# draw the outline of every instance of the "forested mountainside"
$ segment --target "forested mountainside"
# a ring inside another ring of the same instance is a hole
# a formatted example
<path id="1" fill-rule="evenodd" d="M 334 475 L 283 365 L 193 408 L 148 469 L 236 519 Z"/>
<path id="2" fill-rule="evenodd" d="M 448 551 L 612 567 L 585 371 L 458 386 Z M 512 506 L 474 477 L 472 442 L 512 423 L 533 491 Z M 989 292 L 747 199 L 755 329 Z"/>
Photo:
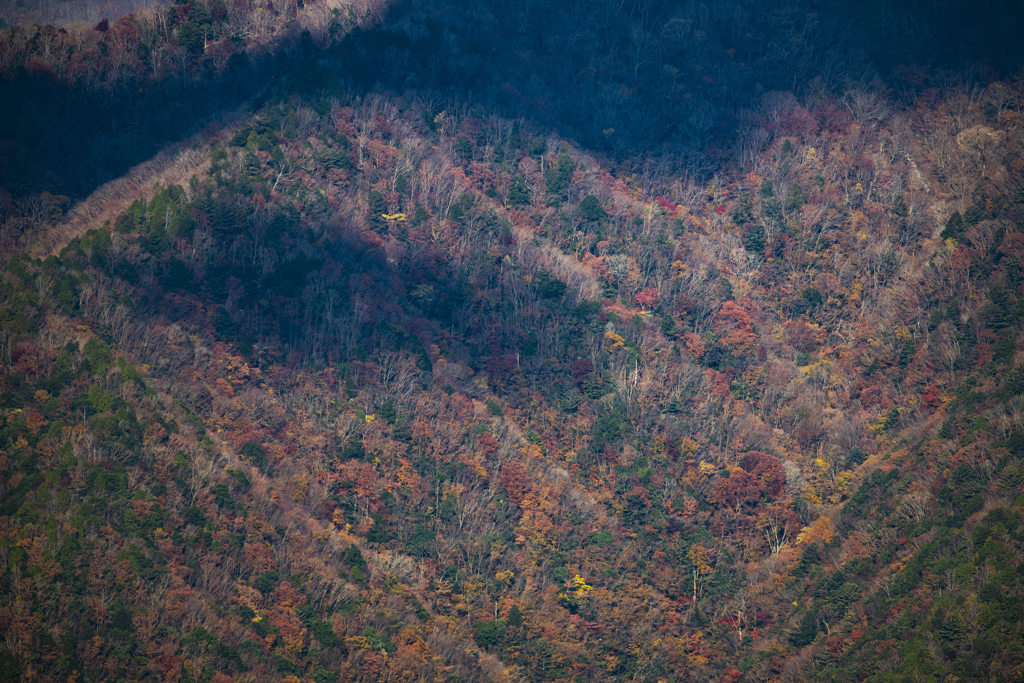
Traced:
<path id="1" fill-rule="evenodd" d="M 308 6 L 287 0 L 227 3 L 219 1 L 150 6 L 119 18 L 104 19 L 95 24 L 74 23 L 64 26 L 21 24 L 0 28 L 0 99 L 6 103 L 0 111 L 0 185 L 17 198 L 47 193 L 81 199 L 98 186 L 120 176 L 168 144 L 205 128 L 233 121 L 232 110 L 259 93 L 270 79 L 290 73 L 301 79 L 316 49 L 362 25 L 373 25 L 386 6 L 380 0 L 324 0 Z"/>
<path id="2" fill-rule="evenodd" d="M 881 39 L 862 48 L 874 82 L 822 83 L 820 64 L 738 97 L 707 126 L 664 114 L 715 101 L 723 75 L 686 71 L 650 118 L 629 119 L 628 104 L 659 96 L 647 72 L 668 73 L 670 5 L 622 7 L 549 8 L 554 28 L 584 23 L 618 36 L 614 17 L 634 15 L 631 37 L 659 36 L 650 70 L 635 69 L 636 93 L 616 80 L 635 67 L 613 55 L 599 80 L 624 96 L 601 117 L 573 83 L 544 63 L 567 57 L 553 27 L 541 46 L 515 43 L 539 28 L 536 7 L 508 39 L 528 68 L 520 73 L 466 43 L 465 25 L 485 36 L 510 22 L 414 2 L 332 36 L 300 32 L 284 11 L 258 71 L 223 104 L 246 107 L 224 116 L 215 104 L 174 124 L 189 142 L 104 186 L 69 212 L 71 189 L 33 164 L 5 162 L 4 220 L 0 354 L 0 680 L 255 680 L 1014 681 L 1024 674 L 1024 496 L 1024 289 L 1020 261 L 1024 251 L 1024 81 L 989 71 L 983 80 L 925 67 L 926 45 L 904 47 L 902 68 L 891 74 L 894 45 Z M 32 73 L 42 28 L 5 70 L 4 88 L 20 88 L 19 114 L 79 97 L 126 103 L 125 83 Z M 700 54 L 726 73 L 735 59 L 752 81 L 780 73 L 722 43 L 725 55 Z M 165 50 L 177 50 L 188 18 L 218 11 L 197 1 L 170 9 Z M 42 143 L 4 119 L 5 153 Z M 168 76 L 139 70 L 135 87 L 156 99 Z M 194 52 L 196 88 L 213 87 L 202 71 L 210 46 Z M 141 145 L 116 157 L 119 165 L 142 160 Z M 8 44 L 33 30 L 20 26 L 0 32 Z M 83 192 L 106 178 L 98 173 L 75 185 Z"/>

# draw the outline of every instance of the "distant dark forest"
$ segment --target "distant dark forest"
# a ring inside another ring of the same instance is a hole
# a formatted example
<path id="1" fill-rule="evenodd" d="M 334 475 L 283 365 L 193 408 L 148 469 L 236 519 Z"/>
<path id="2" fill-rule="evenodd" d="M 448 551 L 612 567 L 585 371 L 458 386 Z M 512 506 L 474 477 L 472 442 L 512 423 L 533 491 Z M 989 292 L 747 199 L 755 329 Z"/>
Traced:
<path id="1" fill-rule="evenodd" d="M 0 184 L 16 198 L 43 191 L 79 198 L 153 154 L 161 146 L 197 131 L 219 114 L 264 91 L 344 88 L 455 93 L 473 105 L 511 117 L 529 117 L 640 172 L 657 160 L 658 174 L 714 175 L 722 159 L 738 152 L 749 110 L 768 91 L 790 91 L 803 99 L 842 94 L 851 87 L 867 87 L 883 96 L 885 107 L 907 106 L 930 87 L 954 81 L 980 82 L 1014 73 L 1021 65 L 1021 11 L 1015 2 L 995 2 L 979 9 L 968 2 L 711 2 L 460 2 L 407 0 L 391 6 L 387 21 L 327 48 L 322 36 L 317 48 L 308 31 L 284 32 L 272 59 L 258 41 L 238 38 L 243 16 L 152 10 L 129 22 L 69 31 L 37 26 L 0 29 L 5 58 L 0 60 L 0 133 Z M 219 36 L 218 51 L 194 42 L 201 31 L 208 41 Z M 164 52 L 180 63 L 176 69 L 157 63 Z M 114 60 L 115 49 L 134 50 L 133 59 Z M 75 69 L 56 62 L 84 61 L 91 67 Z M 331 24 L 327 37 L 341 29 Z"/>

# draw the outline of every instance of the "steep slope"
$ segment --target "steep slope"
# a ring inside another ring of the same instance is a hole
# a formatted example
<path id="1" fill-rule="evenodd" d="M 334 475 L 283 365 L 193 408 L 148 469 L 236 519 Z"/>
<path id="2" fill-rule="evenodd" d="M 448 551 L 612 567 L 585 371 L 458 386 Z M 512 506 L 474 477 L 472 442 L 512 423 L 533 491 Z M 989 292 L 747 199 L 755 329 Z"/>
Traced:
<path id="1" fill-rule="evenodd" d="M 1011 81 L 905 90 L 901 106 L 875 84 L 803 97 L 773 91 L 746 99 L 737 141 L 705 130 L 718 176 L 678 175 L 666 159 L 644 165 L 628 154 L 641 133 L 620 128 L 598 156 L 527 118 L 505 118 L 484 107 L 538 112 L 578 132 L 578 124 L 508 82 L 480 93 L 374 89 L 373 83 L 445 85 L 492 73 L 485 51 L 460 49 L 456 32 L 414 12 L 380 30 L 366 31 L 274 71 L 248 110 L 200 133 L 180 150 L 96 192 L 61 222 L 62 200 L 49 194 L 5 206 L 6 234 L 33 247 L 8 249 L 3 272 L 0 479 L 0 675 L 16 679 L 375 680 L 1016 680 L 1021 674 L 1022 376 L 1022 84 Z M 608 62 L 609 79 L 629 70 Z M 38 205 L 32 226 L 23 208 Z"/>
<path id="2" fill-rule="evenodd" d="M 266 677 L 270 671 L 317 680 L 423 676 L 632 679 L 839 676 L 1016 676 L 1020 371 L 1016 366 L 1020 330 L 1018 133 L 1013 108 L 982 110 L 1007 84 L 993 85 L 978 105 L 949 94 L 940 106 L 958 116 L 936 117 L 930 108 L 855 118 L 827 100 L 809 112 L 792 100 L 765 99 L 764 130 L 775 139 L 744 177 L 652 199 L 603 171 L 594 159 L 522 122 L 473 118 L 459 104 L 406 98 L 315 99 L 282 93 L 243 124 L 211 140 L 209 172 L 141 199 L 107 228 L 91 231 L 46 261 L 15 258 L 5 270 L 5 384 L 7 661 L 37 675 Z"/>

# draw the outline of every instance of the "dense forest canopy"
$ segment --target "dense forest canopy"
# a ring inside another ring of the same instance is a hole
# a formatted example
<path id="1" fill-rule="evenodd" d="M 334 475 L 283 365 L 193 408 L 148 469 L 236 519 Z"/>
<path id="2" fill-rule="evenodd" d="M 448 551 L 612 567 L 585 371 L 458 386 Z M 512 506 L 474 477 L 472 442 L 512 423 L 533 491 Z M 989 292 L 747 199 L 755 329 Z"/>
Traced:
<path id="1" fill-rule="evenodd" d="M 619 2 L 193 0 L 140 7 L 32 2 L 0 5 L 0 667 L 0 681 L 562 681 L 1014 681 L 1024 676 L 1024 89 L 1020 10 L 1013 3 Z"/>

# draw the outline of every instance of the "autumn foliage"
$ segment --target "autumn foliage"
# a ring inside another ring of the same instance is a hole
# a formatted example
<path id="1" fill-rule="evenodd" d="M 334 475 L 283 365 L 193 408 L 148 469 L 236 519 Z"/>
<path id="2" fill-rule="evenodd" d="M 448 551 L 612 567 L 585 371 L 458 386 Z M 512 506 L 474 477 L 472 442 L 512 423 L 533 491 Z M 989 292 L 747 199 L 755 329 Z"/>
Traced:
<path id="1" fill-rule="evenodd" d="M 670 63 L 648 73 L 644 22 L 631 22 L 632 79 L 619 88 L 586 81 L 609 107 L 665 85 L 658 98 L 687 109 L 679 124 L 721 172 L 704 176 L 615 166 L 630 132 L 591 120 L 601 158 L 526 117 L 507 118 L 454 91 L 414 90 L 420 79 L 481 57 L 475 44 L 397 9 L 406 22 L 354 33 L 343 49 L 325 48 L 376 7 L 351 15 L 328 3 L 270 4 L 271 24 L 253 8 L 213 3 L 176 5 L 163 37 L 176 74 L 225 73 L 241 45 L 277 50 L 276 31 L 292 34 L 308 72 L 276 67 L 253 107 L 188 145 L 196 178 L 141 187 L 79 233 L 45 232 L 68 208 L 59 195 L 0 196 L 5 244 L 0 290 L 0 672 L 39 680 L 564 681 L 1015 680 L 1021 669 L 1021 608 L 1024 301 L 1019 83 L 998 81 L 972 91 L 904 85 L 902 110 L 875 89 L 814 90 L 814 98 L 767 91 L 726 126 L 699 98 L 726 92 L 708 64 L 692 79 Z M 62 61 L 68 37 L 40 29 L 23 47 L 26 74 L 39 79 L 88 78 L 82 54 L 124 63 L 108 86 L 154 55 L 160 22 L 142 15 L 99 25 Z M 530 85 L 494 80 L 495 98 L 556 114 L 539 74 Z M 664 17 L 657 40 L 693 39 L 687 19 Z M 362 86 L 378 77 L 403 79 L 403 96 Z M 17 240 L 59 245 L 53 255 L 27 256 Z M 613 61 L 578 78 L 611 79 L 624 66 Z M 741 46 L 722 63 L 744 62 Z"/>

